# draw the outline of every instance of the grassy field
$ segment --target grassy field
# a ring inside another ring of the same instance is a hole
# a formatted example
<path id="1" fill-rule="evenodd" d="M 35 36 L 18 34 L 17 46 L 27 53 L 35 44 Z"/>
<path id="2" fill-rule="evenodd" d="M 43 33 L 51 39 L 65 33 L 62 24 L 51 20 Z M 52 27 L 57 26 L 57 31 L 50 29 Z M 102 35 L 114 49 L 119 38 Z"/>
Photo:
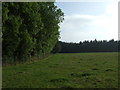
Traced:
<path id="1" fill-rule="evenodd" d="M 58 54 L 52 55 L 45 59 L 30 63 L 20 64 L 15 66 L 11 66 L 3 67 L 2 76 L 3 74 L 3 78 L 2 85 L 3 83 L 3 88 L 117 88 L 118 86 L 118 53 L 72 53 L 68 54 Z"/>

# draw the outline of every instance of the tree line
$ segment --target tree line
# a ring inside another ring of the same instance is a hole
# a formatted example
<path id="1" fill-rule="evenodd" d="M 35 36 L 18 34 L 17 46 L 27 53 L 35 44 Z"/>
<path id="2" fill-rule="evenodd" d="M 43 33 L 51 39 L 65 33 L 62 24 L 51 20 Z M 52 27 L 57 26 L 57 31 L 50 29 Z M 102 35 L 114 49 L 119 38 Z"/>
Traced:
<path id="1" fill-rule="evenodd" d="M 95 38 L 95 40 L 91 41 L 93 40 L 89 41 L 86 40 L 82 42 L 81 41 L 78 43 L 72 43 L 71 41 L 71 43 L 59 41 L 58 42 L 52 52 L 55 53 L 57 52 L 62 53 L 73 53 L 88 52 L 116 52 L 120 51 L 119 44 L 120 46 L 120 41 L 116 41 L 113 39 L 108 41 L 106 40 L 97 41 Z"/>
<path id="2" fill-rule="evenodd" d="M 25 62 L 26 60 L 30 60 L 32 56 L 41 57 L 50 53 L 54 47 L 58 40 L 59 36 L 59 23 L 61 23 L 64 19 L 64 14 L 61 9 L 57 7 L 54 3 L 55 2 L 3 2 L 2 5 L 2 62 L 3 64 L 8 63 L 21 62 Z"/>

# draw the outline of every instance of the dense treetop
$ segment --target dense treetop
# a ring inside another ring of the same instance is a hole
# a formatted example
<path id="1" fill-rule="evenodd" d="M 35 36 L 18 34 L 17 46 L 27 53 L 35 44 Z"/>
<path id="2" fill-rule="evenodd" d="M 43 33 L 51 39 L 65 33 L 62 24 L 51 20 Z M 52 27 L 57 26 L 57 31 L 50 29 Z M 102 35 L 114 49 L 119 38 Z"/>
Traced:
<path id="1" fill-rule="evenodd" d="M 3 2 L 2 5 L 2 19 L 3 17 L 2 25 L 2 29 L 3 37 L 2 35 L 3 49 L 3 63 L 8 62 L 22 61 L 28 60 L 29 57 L 29 60 L 31 56 L 35 56 L 39 57 L 47 54 L 50 53 L 53 48 L 58 40 L 59 36 L 59 22 L 60 24 L 63 20 L 64 13 L 58 8 L 54 4 L 54 2 L 12 2 L 6 3 L 8 2 Z"/>

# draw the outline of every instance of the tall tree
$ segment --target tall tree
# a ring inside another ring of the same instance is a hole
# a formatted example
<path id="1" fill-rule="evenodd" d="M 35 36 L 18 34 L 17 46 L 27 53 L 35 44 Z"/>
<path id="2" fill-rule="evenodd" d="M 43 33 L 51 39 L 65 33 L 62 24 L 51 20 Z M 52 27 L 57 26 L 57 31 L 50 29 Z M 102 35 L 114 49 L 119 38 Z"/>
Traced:
<path id="1" fill-rule="evenodd" d="M 59 22 L 60 24 L 63 20 L 64 15 L 62 11 L 54 5 L 54 2 L 8 2 L 3 2 L 2 6 L 3 12 L 2 11 L 3 22 L 2 20 L 3 26 L 2 25 L 3 31 L 3 35 L 2 39 L 3 45 L 3 63 L 9 60 L 10 62 L 19 61 L 25 61 L 32 56 L 37 56 L 39 57 L 46 54 L 50 53 L 57 42 L 59 37 Z"/>

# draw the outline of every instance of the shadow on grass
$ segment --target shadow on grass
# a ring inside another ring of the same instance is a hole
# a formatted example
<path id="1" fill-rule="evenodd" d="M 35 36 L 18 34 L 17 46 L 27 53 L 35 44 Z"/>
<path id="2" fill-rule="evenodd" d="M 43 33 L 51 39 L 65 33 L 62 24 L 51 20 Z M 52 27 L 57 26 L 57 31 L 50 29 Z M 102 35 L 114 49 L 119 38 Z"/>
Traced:
<path id="1" fill-rule="evenodd" d="M 80 74 L 76 73 L 71 73 L 71 76 L 76 77 L 82 77 L 91 76 L 93 74 L 88 73 L 84 73 Z"/>
<path id="2" fill-rule="evenodd" d="M 111 69 L 107 69 L 104 71 L 114 71 Z"/>
<path id="3" fill-rule="evenodd" d="M 91 70 L 98 70 L 100 69 L 94 68 Z"/>
<path id="4" fill-rule="evenodd" d="M 49 81 L 55 83 L 59 82 L 63 82 L 68 81 L 67 79 L 63 78 L 58 78 L 56 79 L 52 79 Z"/>

